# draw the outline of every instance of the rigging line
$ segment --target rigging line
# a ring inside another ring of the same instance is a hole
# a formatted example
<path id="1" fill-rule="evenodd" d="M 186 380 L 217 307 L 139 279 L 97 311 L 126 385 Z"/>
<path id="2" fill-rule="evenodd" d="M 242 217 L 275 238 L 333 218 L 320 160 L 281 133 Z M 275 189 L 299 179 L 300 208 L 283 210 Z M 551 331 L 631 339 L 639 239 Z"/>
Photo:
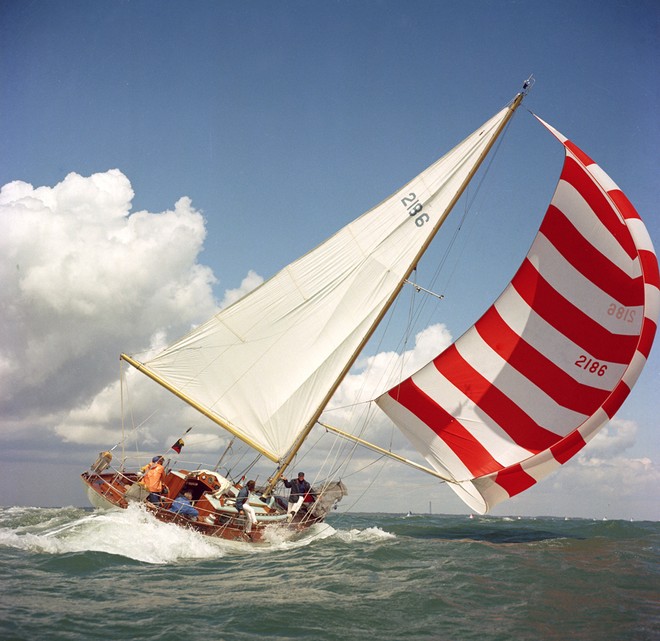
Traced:
<path id="1" fill-rule="evenodd" d="M 242 448 L 239 456 L 235 460 L 230 467 L 226 467 L 227 471 L 229 477 L 235 478 L 234 471 L 236 469 L 242 464 L 247 455 L 248 457 L 249 451 L 247 448 Z M 257 454 L 256 458 L 252 463 L 248 463 L 238 474 L 239 477 L 246 474 L 258 461 L 261 455 Z"/>
<path id="2" fill-rule="evenodd" d="M 317 467 L 317 471 L 313 477 L 312 485 L 316 484 L 320 478 L 325 477 L 326 480 L 335 475 L 342 466 L 335 466 L 341 455 L 342 443 L 340 439 L 334 439 L 331 444 L 322 463 Z M 300 467 L 306 458 L 316 447 L 328 431 L 319 432 L 318 438 L 312 443 L 308 440 L 306 444 L 308 446 L 303 452 L 302 448 L 292 463 L 295 462 Z M 340 450 L 333 454 L 336 449 Z M 329 471 L 326 473 L 326 468 Z M 333 459 L 331 462 L 331 455 Z"/>
<path id="3" fill-rule="evenodd" d="M 254 460 L 248 463 L 246 467 L 241 470 L 239 478 L 247 478 L 248 474 L 257 464 L 261 458 L 261 454 L 257 454 Z M 237 464 L 231 467 L 232 471 L 238 464 L 238 461 Z M 244 454 L 241 458 L 244 458 Z M 231 477 L 234 478 L 236 477 Z"/>
<path id="4" fill-rule="evenodd" d="M 408 344 L 407 338 L 412 332 L 412 328 L 420 324 L 422 315 L 427 308 L 429 301 L 429 297 L 424 297 L 423 301 L 419 305 L 414 313 L 410 313 L 405 335 L 407 339 L 399 342 L 397 349 L 403 351 L 403 347 Z M 444 251 L 436 267 L 429 286 L 433 288 L 448 259 L 456 240 L 458 233 L 458 229 L 454 233 L 448 246 Z M 410 300 L 411 308 L 414 307 L 415 293 L 423 292 L 435 298 L 436 306 L 439 301 L 444 299 L 444 294 L 439 294 L 416 283 L 407 278 L 404 282 L 411 285 L 414 290 Z M 418 274 L 418 267 L 415 267 L 415 273 Z M 429 319 L 426 325 L 431 322 L 429 312 Z"/>
<path id="5" fill-rule="evenodd" d="M 109 450 L 112 451 L 122 444 L 122 459 L 124 459 L 124 450 L 123 446 L 126 441 L 127 440 L 144 425 L 159 411 L 156 409 L 139 424 L 138 425 L 134 425 L 128 435 L 124 436 L 122 428 L 122 439 Z"/>
<path id="6" fill-rule="evenodd" d="M 334 440 L 337 445 L 337 451 L 338 451 L 336 460 L 339 461 L 339 457 L 342 452 L 347 452 L 341 459 L 341 463 L 337 466 L 336 471 L 342 478 L 346 475 L 351 476 L 348 472 L 349 466 L 352 462 L 358 450 L 358 446 L 357 442 L 351 443 L 347 441 L 341 443 L 341 439 L 338 438 Z M 340 473 L 342 469 L 344 473 Z"/>
<path id="7" fill-rule="evenodd" d="M 511 124 L 510 120 L 497 141 L 487 161 L 484 165 L 484 169 L 480 174 L 479 179 L 475 185 L 470 184 L 466 190 L 465 206 L 464 211 L 443 255 L 438 263 L 434 273 L 430 280 L 429 288 L 436 289 L 436 284 L 449 259 L 450 254 L 457 244 L 458 237 L 463 230 L 466 220 L 471 213 L 475 202 L 488 176 L 502 145 Z M 440 290 L 444 290 L 453 279 L 465 249 L 464 243 L 453 265 L 444 285 Z M 416 323 L 420 322 L 422 314 L 427 306 L 427 298 L 419 307 L 415 320 Z M 445 295 L 438 295 L 430 290 L 423 290 L 439 298 Z M 474 227 L 471 227 L 465 240 L 468 241 Z"/>
<path id="8" fill-rule="evenodd" d="M 333 406 L 335 407 L 327 408 L 323 413 L 329 412 L 333 412 L 337 411 L 353 409 L 353 408 L 358 407 L 362 405 L 367 405 L 371 403 L 372 399 L 361 401 L 356 401 L 355 403 L 351 403 L 343 405 Z"/>
<path id="9" fill-rule="evenodd" d="M 387 457 L 400 462 L 438 478 L 444 482 L 453 483 L 459 483 L 461 482 L 443 475 L 434 469 L 425 466 L 415 462 L 400 455 L 391 450 L 387 450 L 375 444 L 360 438 L 338 428 L 328 424 L 320 423 L 326 430 L 333 432 L 346 439 L 354 442 L 380 454 Z"/>
<path id="10" fill-rule="evenodd" d="M 394 302 L 387 314 L 384 322 L 379 326 L 377 340 L 369 349 L 373 349 L 373 353 L 377 354 L 381 353 L 382 347 L 395 314 L 399 306 L 399 297 Z M 326 408 L 323 412 L 333 411 L 340 409 L 350 409 L 353 416 L 359 407 L 363 405 L 368 406 L 371 401 L 371 397 L 373 393 L 373 387 L 369 395 L 369 399 L 365 401 L 361 401 L 342 406 L 335 406 L 331 408 Z M 369 376 L 363 376 L 361 386 L 358 392 L 357 397 L 361 396 L 365 392 L 366 386 L 369 380 Z M 368 364 L 363 370 L 363 374 L 369 371 Z M 362 427 L 360 431 L 364 431 L 367 427 Z M 402 341 L 399 341 L 400 346 Z"/>
<path id="11" fill-rule="evenodd" d="M 331 442 L 331 446 L 324 462 L 324 467 L 328 462 L 329 468 L 326 477 L 330 478 L 337 475 L 342 479 L 347 473 L 348 467 L 352 460 L 357 450 L 358 443 L 346 439 L 334 438 Z M 327 434 L 329 430 L 325 429 L 320 433 L 317 443 Z M 335 450 L 334 461 L 330 463 L 330 456 Z M 317 424 L 323 427 L 323 423 L 317 420 Z"/>
<path id="12" fill-rule="evenodd" d="M 322 463 L 318 466 L 316 471 L 312 478 L 313 479 L 311 483 L 312 487 L 318 483 L 325 484 L 330 481 L 335 474 L 333 470 L 333 464 L 330 460 L 335 446 L 339 439 L 336 439 L 328 451 Z M 310 447 L 309 452 L 313 451 L 315 447 L 324 435 L 322 432 L 314 444 Z M 338 452 L 333 456 L 335 465 L 340 453 Z M 308 452 L 303 455 L 306 456 Z"/>
<path id="13" fill-rule="evenodd" d="M 328 477 L 338 475 L 342 478 L 346 475 L 341 473 L 342 467 L 345 471 L 356 450 L 356 444 L 338 438 L 334 438 L 332 442 L 325 460 L 329 463 L 330 455 L 334 449 L 335 451 L 334 460 L 329 467 Z M 329 432 L 325 429 L 320 435 L 317 443 Z M 351 450 L 344 454 L 346 449 Z"/>
<path id="14" fill-rule="evenodd" d="M 514 113 L 511 119 L 506 125 L 501 135 L 498 139 L 487 161 L 484 165 L 484 169 L 481 173 L 476 185 L 469 185 L 474 188 L 473 192 L 470 197 L 466 192 L 465 209 L 448 247 L 447 256 L 454 247 L 459 234 L 462 231 L 465 221 L 472 211 L 475 202 L 484 184 L 499 153 L 512 121 L 516 114 Z M 457 258 L 447 281 L 447 283 L 451 281 L 457 268 L 461 257 L 465 249 L 465 243 Z M 443 262 L 438 268 L 434 276 L 431 280 L 431 286 L 433 288 L 439 276 L 440 270 L 444 265 L 444 259 Z M 467 234 L 466 240 L 468 240 L 474 227 Z"/>
<path id="15" fill-rule="evenodd" d="M 373 420 L 373 395 L 375 390 L 382 390 L 385 386 L 383 381 L 398 369 L 400 378 L 407 362 L 406 353 L 414 325 L 415 309 L 415 295 L 411 290 L 408 309 L 408 319 L 406 323 L 406 329 L 394 350 L 395 355 L 390 366 L 384 367 L 378 381 L 373 382 L 372 389 L 368 400 L 341 406 L 332 407 L 325 410 L 327 412 L 346 409 L 350 410 L 351 414 L 349 421 L 356 425 L 358 434 L 362 434 L 366 431 Z M 402 297 L 399 297 L 388 314 L 386 324 L 380 328 L 378 343 L 374 346 L 376 354 L 380 353 L 386 335 L 400 301 Z M 365 412 L 357 419 L 355 415 L 359 408 L 365 408 Z M 368 376 L 364 376 L 361 391 L 366 389 Z M 394 436 L 394 425 L 390 431 L 390 447 Z M 339 449 L 345 449 L 341 445 Z M 357 449 L 353 446 L 353 452 Z"/>
<path id="16" fill-rule="evenodd" d="M 359 494 L 349 507 L 347 511 L 349 511 L 370 491 L 384 469 L 385 465 L 385 457 L 381 456 L 381 457 L 373 461 L 361 469 L 356 471 L 355 474 L 364 470 L 382 461 L 380 468 L 371 478 L 371 480 L 364 489 L 361 494 Z M 350 478 L 350 475 L 345 478 Z"/>
<path id="17" fill-rule="evenodd" d="M 120 372 L 120 401 L 121 423 L 121 441 L 122 445 L 121 456 L 122 460 L 124 460 L 125 456 L 123 444 L 125 439 L 125 426 L 124 395 L 123 369 L 121 360 L 121 358 L 119 362 Z"/>
<path id="18" fill-rule="evenodd" d="M 297 463 L 304 461 L 307 455 L 315 449 L 327 432 L 324 431 L 319 433 L 314 443 L 309 444 L 309 449 L 301 456 L 300 460 L 296 460 Z M 339 439 L 335 439 L 332 443 L 326 454 L 324 461 L 320 466 L 320 470 L 324 470 L 328 466 L 330 457 L 336 445 L 339 441 Z M 319 478 L 320 474 L 318 472 L 315 477 L 315 481 Z M 337 461 L 339 454 L 335 454 L 335 462 Z M 330 472 L 327 476 L 331 476 L 334 472 Z M 332 465 L 330 465 L 330 469 L 332 469 Z"/>
<path id="19" fill-rule="evenodd" d="M 373 414 L 369 411 L 372 406 L 374 392 L 383 389 L 383 380 L 392 373 L 399 364 L 402 371 L 405 365 L 405 353 L 412 330 L 413 324 L 410 319 L 414 305 L 414 295 L 410 295 L 409 318 L 406 324 L 406 330 L 400 338 L 394 351 L 396 355 L 391 365 L 383 368 L 379 380 L 373 382 L 369 399 L 367 400 L 342 406 L 327 407 L 323 412 L 329 412 L 344 409 L 350 409 L 351 416 L 348 420 L 359 427 L 356 431 L 360 434 L 366 431 L 373 419 Z M 382 347 L 396 313 L 399 308 L 402 297 L 397 297 L 387 314 L 385 322 L 381 324 L 378 333 L 378 341 L 374 343 L 372 348 L 375 354 L 381 353 Z M 360 407 L 366 407 L 366 412 L 359 418 L 353 418 Z M 360 393 L 365 391 L 369 377 L 364 375 Z M 363 373 L 368 372 L 368 366 Z"/>
<path id="20" fill-rule="evenodd" d="M 218 471 L 225 457 L 229 452 L 233 450 L 233 445 L 235 441 L 236 437 L 233 437 L 230 441 L 228 445 L 226 447 L 223 453 L 220 457 L 213 470 L 214 471 Z"/>
<path id="21" fill-rule="evenodd" d="M 405 369 L 406 353 L 413 327 L 415 312 L 415 299 L 414 292 L 412 292 L 409 298 L 408 311 L 408 317 L 407 326 L 404 335 L 404 339 L 399 360 L 399 364 L 398 381 L 403 380 L 403 373 Z M 393 440 L 393 425 L 390 434 L 390 450 Z M 417 276 L 417 266 L 415 266 L 413 273 Z M 405 282 L 409 282 L 407 278 Z"/>
<path id="22" fill-rule="evenodd" d="M 395 355 L 392 359 L 390 364 L 383 368 L 378 383 L 374 385 L 374 389 L 381 389 L 388 387 L 383 383 L 398 370 L 399 381 L 403 378 L 407 360 L 407 349 L 410 342 L 410 338 L 414 324 L 411 319 L 415 316 L 415 294 L 411 292 L 408 307 L 408 318 L 405 329 L 395 349 Z M 355 421 L 360 427 L 357 431 L 358 435 L 364 434 L 373 423 L 375 409 L 372 396 L 369 400 L 349 406 L 354 417 L 359 407 L 364 407 L 364 411 L 361 417 Z M 389 433 L 389 443 L 391 450 L 394 437 L 394 424 L 392 424 Z M 354 455 L 357 449 L 357 442 L 352 447 L 349 457 L 344 467 L 346 467 Z M 392 309 L 388 317 L 388 324 L 393 317 Z M 384 332 L 380 342 L 384 341 Z"/>
<path id="23" fill-rule="evenodd" d="M 348 420 L 356 425 L 358 434 L 363 434 L 373 422 L 374 407 L 373 398 L 374 391 L 381 390 L 386 386 L 382 382 L 398 368 L 400 376 L 404 370 L 406 362 L 406 350 L 409 343 L 413 325 L 410 318 L 414 315 L 415 297 L 413 292 L 410 297 L 408 311 L 408 319 L 406 325 L 406 330 L 396 346 L 395 354 L 390 365 L 383 367 L 379 380 L 373 382 L 369 400 L 336 407 L 327 408 L 326 412 L 344 409 L 350 410 L 351 415 Z M 398 304 L 399 298 L 388 314 L 386 327 L 379 334 L 379 340 L 374 353 L 379 354 L 388 329 L 394 315 L 394 311 Z M 364 376 L 361 391 L 366 389 L 368 376 Z M 394 425 L 390 431 L 390 447 L 394 436 Z M 361 407 L 364 411 L 360 417 L 356 417 L 356 414 Z M 348 456 L 352 457 L 356 449 L 355 444 Z M 340 450 L 344 449 L 344 445 L 340 444 Z M 364 372 L 369 372 L 367 367 Z"/>
<path id="24" fill-rule="evenodd" d="M 131 437 L 148 421 L 155 415 L 158 410 L 155 410 L 137 426 L 135 423 L 135 418 L 133 412 L 133 408 L 130 397 L 127 374 L 121 358 L 119 363 L 120 369 L 120 373 L 121 425 L 122 437 L 119 443 L 116 444 L 109 450 L 112 451 L 121 444 L 121 456 L 122 464 L 126 460 L 125 445 L 126 441 Z M 131 423 L 131 430 L 127 435 L 125 432 L 125 416 L 126 412 L 124 400 L 124 393 L 126 393 L 128 409 L 130 413 Z M 139 450 L 136 438 L 135 445 L 135 454 L 139 455 Z"/>
<path id="25" fill-rule="evenodd" d="M 341 480 L 350 478 L 359 474 L 370 467 L 380 462 L 381 461 L 385 461 L 386 457 L 382 455 L 372 461 L 357 469 L 349 473 L 345 474 Z"/>
<path id="26" fill-rule="evenodd" d="M 128 375 L 120 358 L 120 380 L 121 412 L 122 440 L 114 446 L 110 451 L 114 450 L 121 443 L 121 455 L 122 463 L 126 460 L 125 445 L 128 439 L 132 437 L 137 431 L 141 427 L 158 411 L 154 410 L 142 423 L 136 425 L 133 410 L 133 405 L 130 399 L 130 394 L 128 380 Z M 124 400 L 124 392 L 126 395 L 126 403 L 130 416 L 131 430 L 127 435 L 125 432 L 125 420 L 126 410 Z M 139 454 L 139 450 L 136 439 L 134 443 L 136 455 Z"/>
<path id="27" fill-rule="evenodd" d="M 415 291 L 420 292 L 420 290 L 428 291 L 413 283 L 408 278 L 404 281 L 413 285 L 414 289 L 411 293 L 409 303 L 409 310 L 404 342 L 400 343 L 401 351 L 399 357 L 399 364 L 398 381 L 403 380 L 407 357 L 407 348 L 409 344 L 410 338 L 415 321 L 414 318 L 419 316 L 419 311 L 415 312 Z M 389 449 L 392 449 L 395 425 L 391 421 L 389 433 Z M 417 265 L 414 270 L 415 276 L 417 276 Z M 383 372 L 383 377 L 385 376 L 385 372 Z"/>

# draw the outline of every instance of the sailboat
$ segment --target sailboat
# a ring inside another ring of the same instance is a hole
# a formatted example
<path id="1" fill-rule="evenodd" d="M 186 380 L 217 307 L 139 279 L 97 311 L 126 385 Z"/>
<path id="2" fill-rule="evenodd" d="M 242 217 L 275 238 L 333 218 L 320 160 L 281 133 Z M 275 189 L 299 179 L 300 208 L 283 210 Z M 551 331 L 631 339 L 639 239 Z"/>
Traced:
<path id="1" fill-rule="evenodd" d="M 654 338 L 660 306 L 658 263 L 648 232 L 629 200 L 605 172 L 571 141 L 539 117 L 533 116 L 563 147 L 565 159 L 556 189 L 532 246 L 504 292 L 471 328 L 414 374 L 375 394 L 371 401 L 413 445 L 426 463 L 419 463 L 321 420 L 326 407 L 402 290 L 424 253 L 529 91 L 531 78 L 513 100 L 437 161 L 397 191 L 243 297 L 144 362 L 124 353 L 121 359 L 208 418 L 225 433 L 272 462 L 274 471 L 249 497 L 258 518 L 249 540 L 263 542 L 270 527 L 303 530 L 323 520 L 348 491 L 341 479 L 327 478 L 314 485 L 302 510 L 287 516 L 287 498 L 280 484 L 315 428 L 408 464 L 447 483 L 474 513 L 484 514 L 499 503 L 526 490 L 573 458 L 616 413 L 642 371 Z M 157 518 L 195 529 L 208 536 L 244 540 L 246 517 L 236 509 L 236 497 L 246 479 L 221 475 L 217 469 L 180 469 L 168 465 L 165 480 L 167 490 L 158 503 L 144 503 Z M 123 458 L 115 464 L 108 450 L 81 477 L 92 505 L 99 507 L 123 507 L 146 498 L 138 469 L 130 469 Z M 189 490 L 199 514 L 193 520 L 171 511 L 171 502 Z"/>

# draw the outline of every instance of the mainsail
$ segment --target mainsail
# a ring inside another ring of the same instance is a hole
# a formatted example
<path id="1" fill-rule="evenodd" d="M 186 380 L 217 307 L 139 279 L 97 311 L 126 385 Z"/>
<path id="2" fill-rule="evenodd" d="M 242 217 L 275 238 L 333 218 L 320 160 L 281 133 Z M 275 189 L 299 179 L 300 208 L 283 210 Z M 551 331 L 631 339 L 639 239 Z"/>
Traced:
<path id="1" fill-rule="evenodd" d="M 472 328 L 421 370 L 377 399 L 379 405 L 438 472 L 454 480 L 450 485 L 473 510 L 483 514 L 502 501 L 525 490 L 572 458 L 620 408 L 646 362 L 655 333 L 660 305 L 658 264 L 648 232 L 630 202 L 604 171 L 570 141 L 541 121 L 565 146 L 565 160 L 560 179 L 536 239 L 510 285 Z"/>
<path id="2" fill-rule="evenodd" d="M 272 460 L 282 460 L 315 421 L 419 257 L 480 162 L 522 98 L 522 94 L 462 142 L 394 194 L 247 295 L 144 364 L 124 356 L 127 360 Z"/>

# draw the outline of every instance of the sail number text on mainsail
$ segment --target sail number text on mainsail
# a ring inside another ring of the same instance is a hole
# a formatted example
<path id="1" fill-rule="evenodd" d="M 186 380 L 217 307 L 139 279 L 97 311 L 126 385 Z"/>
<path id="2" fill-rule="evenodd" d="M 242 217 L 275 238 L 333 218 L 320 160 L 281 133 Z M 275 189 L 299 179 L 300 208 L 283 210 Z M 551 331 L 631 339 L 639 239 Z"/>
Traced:
<path id="1" fill-rule="evenodd" d="M 429 215 L 423 212 L 423 206 L 419 201 L 415 193 L 411 192 L 408 195 L 401 199 L 401 202 L 411 217 L 416 216 L 415 220 L 415 224 L 419 227 L 423 226 L 429 219 Z"/>

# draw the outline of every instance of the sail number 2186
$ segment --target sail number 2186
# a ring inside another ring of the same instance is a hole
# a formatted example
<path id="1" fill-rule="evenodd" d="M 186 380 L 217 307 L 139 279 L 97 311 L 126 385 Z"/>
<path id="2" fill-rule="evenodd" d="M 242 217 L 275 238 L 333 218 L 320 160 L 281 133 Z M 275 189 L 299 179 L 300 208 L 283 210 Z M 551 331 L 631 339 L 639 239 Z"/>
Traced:
<path id="1" fill-rule="evenodd" d="M 401 199 L 401 202 L 411 217 L 415 217 L 415 224 L 419 227 L 423 226 L 429 219 L 429 215 L 423 212 L 423 206 L 419 201 L 415 193 L 411 192 L 408 195 Z"/>
<path id="2" fill-rule="evenodd" d="M 580 368 L 593 374 L 597 374 L 598 376 L 602 376 L 606 373 L 607 369 L 607 365 L 595 360 L 590 358 L 585 355 L 581 355 L 575 362 L 575 365 Z"/>

